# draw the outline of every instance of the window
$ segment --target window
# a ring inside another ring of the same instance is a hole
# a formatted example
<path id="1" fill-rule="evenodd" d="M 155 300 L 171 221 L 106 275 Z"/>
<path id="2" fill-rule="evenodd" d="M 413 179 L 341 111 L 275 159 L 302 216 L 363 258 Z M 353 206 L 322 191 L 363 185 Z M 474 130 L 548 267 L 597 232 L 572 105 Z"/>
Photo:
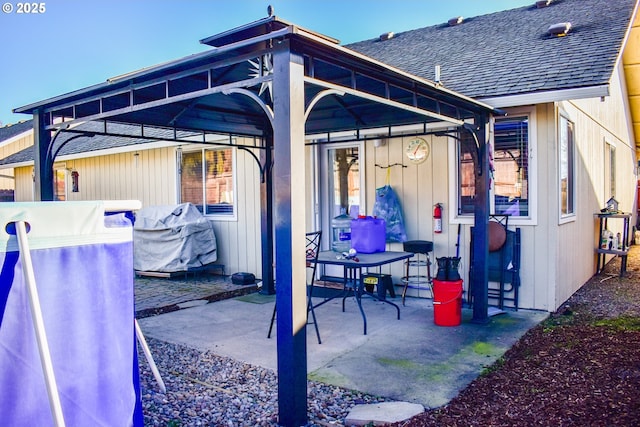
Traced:
<path id="1" fill-rule="evenodd" d="M 64 165 L 54 165 L 54 172 L 53 176 L 54 180 L 54 201 L 65 201 L 67 192 L 66 185 L 66 181 L 67 171 Z"/>
<path id="2" fill-rule="evenodd" d="M 531 219 L 530 204 L 531 195 L 530 180 L 530 160 L 529 155 L 531 151 L 530 143 L 531 137 L 529 129 L 530 119 L 530 114 L 515 114 L 511 117 L 505 118 L 496 118 L 494 125 L 493 158 L 493 165 L 494 169 L 491 184 L 492 213 L 499 214 L 506 214 Z M 458 162 L 457 173 L 458 215 L 471 215 L 474 211 L 474 201 L 476 193 L 475 184 L 475 177 L 477 165 L 477 158 L 475 142 L 469 133 L 465 131 L 459 133 L 459 142 L 457 146 L 457 156 Z"/>
<path id="3" fill-rule="evenodd" d="M 494 200 L 494 213 L 499 214 L 509 214 L 515 216 L 529 216 L 529 121 L 527 116 L 520 117 L 497 118 L 494 127 L 494 180 L 493 184 Z"/>
<path id="4" fill-rule="evenodd" d="M 458 215 L 469 215 L 474 213 L 474 201 L 476 192 L 475 187 L 475 179 L 477 160 L 476 147 L 475 142 L 469 132 L 465 131 L 459 134 L 460 142 L 457 146 L 458 150 Z"/>
<path id="5" fill-rule="evenodd" d="M 353 147 L 332 149 L 328 150 L 329 162 L 332 166 L 333 173 L 329 175 L 329 187 L 331 190 L 330 197 L 332 209 L 330 214 L 333 217 L 340 215 L 343 210 L 347 214 L 355 218 L 359 215 L 360 203 L 360 176 L 359 147 Z"/>
<path id="6" fill-rule="evenodd" d="M 230 148 L 225 149 L 203 149 L 198 151 L 182 152 L 180 160 L 180 180 L 181 202 L 189 202 L 195 205 L 203 214 L 224 217 L 235 217 L 234 160 L 234 151 Z"/>
<path id="7" fill-rule="evenodd" d="M 616 192 L 616 146 L 610 143 L 606 143 L 607 152 L 605 156 L 605 160 L 607 163 L 605 166 L 605 171 L 607 171 L 608 187 L 608 195 L 606 199 L 615 198 Z"/>
<path id="8" fill-rule="evenodd" d="M 560 162 L 559 169 L 560 191 L 560 212 L 561 216 L 569 216 L 575 214 L 575 196 L 574 157 L 575 153 L 574 140 L 574 124 L 563 116 L 560 116 L 560 143 L 559 150 Z"/>

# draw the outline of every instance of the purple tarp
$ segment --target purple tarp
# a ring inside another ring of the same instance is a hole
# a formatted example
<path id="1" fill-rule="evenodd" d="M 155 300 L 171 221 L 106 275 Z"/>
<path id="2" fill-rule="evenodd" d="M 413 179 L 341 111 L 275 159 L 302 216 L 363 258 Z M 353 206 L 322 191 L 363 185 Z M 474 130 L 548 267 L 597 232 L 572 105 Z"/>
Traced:
<path id="1" fill-rule="evenodd" d="M 133 251 L 130 226 L 117 230 L 103 230 L 104 218 L 97 214 L 93 220 L 102 223 L 81 232 L 82 238 L 74 242 L 73 238 L 49 236 L 38 239 L 38 229 L 48 226 L 48 217 L 60 213 L 41 208 L 41 204 L 9 204 L 30 212 L 27 217 L 31 230 L 28 236 L 34 241 L 31 254 L 42 314 L 66 426 L 138 426 L 143 424 L 139 394 L 137 359 L 134 334 Z M 0 241 L 0 401 L 0 418 L 5 426 L 54 426 L 51 413 L 19 254 L 15 249 L 15 236 L 5 236 Z M 4 233 L 5 224 L 21 216 L 3 208 L 0 212 L 0 230 Z M 60 247 L 49 243 L 57 240 L 66 243 Z"/>

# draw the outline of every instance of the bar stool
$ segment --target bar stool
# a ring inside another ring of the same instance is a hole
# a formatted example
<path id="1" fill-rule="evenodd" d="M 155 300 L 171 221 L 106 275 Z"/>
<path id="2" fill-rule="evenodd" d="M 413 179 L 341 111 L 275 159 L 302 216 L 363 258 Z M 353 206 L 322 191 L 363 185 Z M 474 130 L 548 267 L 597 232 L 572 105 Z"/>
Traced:
<path id="1" fill-rule="evenodd" d="M 404 252 L 410 252 L 416 255 L 405 262 L 406 269 L 405 276 L 401 278 L 404 285 L 402 296 L 402 304 L 405 305 L 405 301 L 406 293 L 408 288 L 419 289 L 429 289 L 433 299 L 432 278 L 430 268 L 432 264 L 430 253 L 433 252 L 433 241 L 413 240 L 402 243 Z M 426 266 L 426 275 L 421 274 L 420 268 Z"/>

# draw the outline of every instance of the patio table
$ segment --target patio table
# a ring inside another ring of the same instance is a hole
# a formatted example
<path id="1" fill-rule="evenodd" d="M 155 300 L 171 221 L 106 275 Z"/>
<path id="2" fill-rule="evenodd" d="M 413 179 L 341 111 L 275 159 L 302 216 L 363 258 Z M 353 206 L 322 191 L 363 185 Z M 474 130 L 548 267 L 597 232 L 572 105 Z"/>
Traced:
<path id="1" fill-rule="evenodd" d="M 363 320 L 364 328 L 364 334 L 367 335 L 367 322 L 366 315 L 362 306 L 362 297 L 366 295 L 371 297 L 377 300 L 391 305 L 396 308 L 397 314 L 397 318 L 400 319 L 400 310 L 397 305 L 366 290 L 361 279 L 361 273 L 363 268 L 367 268 L 378 267 L 395 262 L 404 260 L 413 257 L 415 253 L 396 251 L 390 251 L 368 254 L 357 254 L 356 259 L 350 259 L 343 257 L 340 253 L 332 251 L 322 251 L 318 256 L 317 263 L 322 264 L 343 266 L 343 275 L 344 291 L 341 296 L 343 297 L 342 306 L 343 313 L 345 310 L 345 300 L 349 293 L 353 292 Z M 335 298 L 324 299 L 325 300 L 314 306 L 314 308 L 318 307 Z"/>

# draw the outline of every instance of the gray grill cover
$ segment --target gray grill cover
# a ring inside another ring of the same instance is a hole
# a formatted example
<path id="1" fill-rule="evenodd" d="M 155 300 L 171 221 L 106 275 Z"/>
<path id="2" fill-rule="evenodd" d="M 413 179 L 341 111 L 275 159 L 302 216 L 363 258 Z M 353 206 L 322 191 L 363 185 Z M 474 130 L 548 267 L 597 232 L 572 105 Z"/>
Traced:
<path id="1" fill-rule="evenodd" d="M 140 271 L 173 272 L 179 272 L 212 263 L 217 260 L 216 239 L 212 225 L 200 212 L 195 206 L 189 203 L 179 205 L 146 207 L 137 212 L 133 229 L 134 249 L 134 269 Z"/>

